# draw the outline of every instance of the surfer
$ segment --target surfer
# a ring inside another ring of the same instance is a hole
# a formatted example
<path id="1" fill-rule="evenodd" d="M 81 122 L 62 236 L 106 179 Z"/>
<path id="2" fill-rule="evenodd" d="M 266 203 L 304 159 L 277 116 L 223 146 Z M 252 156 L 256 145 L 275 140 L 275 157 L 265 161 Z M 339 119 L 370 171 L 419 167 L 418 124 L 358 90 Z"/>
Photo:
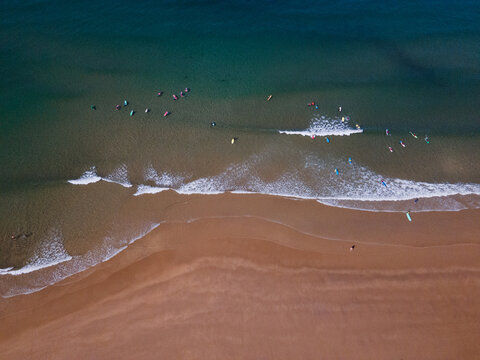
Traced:
<path id="1" fill-rule="evenodd" d="M 407 146 L 402 142 L 404 141 L 401 141 L 399 142 L 401 146 L 405 148 Z"/>
<path id="2" fill-rule="evenodd" d="M 270 95 L 267 97 L 267 101 L 270 101 L 272 97 L 272 95 Z"/>
<path id="3" fill-rule="evenodd" d="M 393 153 L 393 148 L 391 147 L 389 147 L 389 151 Z"/>
<path id="4" fill-rule="evenodd" d="M 121 106 L 120 105 L 116 105 L 115 110 L 116 108 L 116 112 L 117 111 L 121 109 Z"/>
<path id="5" fill-rule="evenodd" d="M 164 91 L 161 91 L 157 93 L 158 98 L 159 97 L 162 96 L 163 92 Z"/>
<path id="6" fill-rule="evenodd" d="M 173 94 L 172 95 L 174 100 L 177 100 L 178 99 L 177 95 Z"/>
<path id="7" fill-rule="evenodd" d="M 231 142 L 232 146 L 238 139 L 238 137 L 233 137 L 235 138 L 232 138 Z"/>
<path id="8" fill-rule="evenodd" d="M 147 108 L 145 109 L 145 113 L 147 113 L 151 111 L 149 110 L 151 109 Z"/>
<path id="9" fill-rule="evenodd" d="M 415 138 L 417 139 L 418 138 L 416 134 L 410 131 L 409 133 Z"/>
<path id="10" fill-rule="evenodd" d="M 127 106 L 128 104 L 127 100 L 124 100 L 124 106 Z"/>
<path id="11" fill-rule="evenodd" d="M 189 92 L 190 90 L 187 86 L 184 90 L 185 93 Z"/>
<path id="12" fill-rule="evenodd" d="M 211 122 L 210 125 L 210 127 L 215 127 L 216 126 L 216 122 Z"/>
<path id="13" fill-rule="evenodd" d="M 316 135 L 314 134 L 312 134 L 311 137 L 311 139 L 315 139 Z"/>
<path id="14" fill-rule="evenodd" d="M 387 136 L 390 136 L 391 134 L 389 130 L 390 129 L 386 129 L 386 131 L 385 131 Z"/>
<path id="15" fill-rule="evenodd" d="M 330 140 L 327 136 L 326 138 L 326 142 L 329 143 L 330 143 Z"/>
<path id="16" fill-rule="evenodd" d="M 345 121 L 345 117 L 343 116 L 342 115 L 341 121 L 344 122 Z"/>
<path id="17" fill-rule="evenodd" d="M 91 107 L 91 110 L 96 110 L 96 106 L 95 105 L 91 105 L 90 109 Z"/>
<path id="18" fill-rule="evenodd" d="M 131 116 L 133 116 L 135 112 L 133 111 L 135 110 L 131 110 L 130 115 Z"/>
<path id="19" fill-rule="evenodd" d="M 424 139 L 427 144 L 429 144 L 430 140 L 428 136 L 426 135 Z"/>
<path id="20" fill-rule="evenodd" d="M 348 163 L 351 164 L 352 164 L 352 159 L 350 156 L 348 159 Z"/>
<path id="21" fill-rule="evenodd" d="M 169 111 L 168 111 L 166 111 L 163 116 L 165 117 L 171 114 L 170 113 Z"/>
<path id="22" fill-rule="evenodd" d="M 185 97 L 185 95 L 183 91 L 181 91 L 180 94 L 181 97 Z"/>
<path id="23" fill-rule="evenodd" d="M 339 176 L 339 172 L 337 168 L 334 169 L 336 170 L 334 170 L 337 176 L 338 174 Z"/>
<path id="24" fill-rule="evenodd" d="M 385 185 L 383 186 L 387 187 L 387 185 L 385 181 L 383 180 L 381 181 L 382 185 Z"/>
<path id="25" fill-rule="evenodd" d="M 340 106 L 339 105 L 338 111 L 341 112 L 342 111 L 342 107 Z"/>

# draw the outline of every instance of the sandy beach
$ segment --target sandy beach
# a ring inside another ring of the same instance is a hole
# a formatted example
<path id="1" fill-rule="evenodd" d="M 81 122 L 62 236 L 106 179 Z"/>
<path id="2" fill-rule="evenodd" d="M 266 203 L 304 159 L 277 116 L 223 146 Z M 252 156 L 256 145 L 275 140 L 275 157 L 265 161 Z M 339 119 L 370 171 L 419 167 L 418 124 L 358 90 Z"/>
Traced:
<path id="1" fill-rule="evenodd" d="M 0 358 L 5 359 L 478 359 L 480 352 L 480 211 L 414 213 L 410 224 L 402 213 L 374 213 L 326 207 L 314 201 L 301 201 L 268 196 L 223 194 L 225 195 L 179 197 L 179 205 L 169 208 L 169 220 L 112 259 L 36 293 L 0 300 Z"/>

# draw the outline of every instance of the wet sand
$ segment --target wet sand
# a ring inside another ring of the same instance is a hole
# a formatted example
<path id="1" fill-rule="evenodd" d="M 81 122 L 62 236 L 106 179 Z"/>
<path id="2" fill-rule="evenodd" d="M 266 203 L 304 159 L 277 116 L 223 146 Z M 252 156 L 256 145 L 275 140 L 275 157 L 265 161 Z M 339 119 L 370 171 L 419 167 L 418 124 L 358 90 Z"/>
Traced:
<path id="1" fill-rule="evenodd" d="M 480 211 L 412 213 L 413 222 L 409 223 L 404 214 L 365 212 L 326 207 L 312 201 L 300 201 L 266 196 L 225 194 L 217 196 L 179 196 L 179 205 L 168 209 L 168 221 L 112 259 L 36 293 L 0 300 L 0 359 L 351 359 L 473 359 L 480 357 Z M 136 203 L 145 207 L 159 199 L 153 195 L 150 200 Z"/>

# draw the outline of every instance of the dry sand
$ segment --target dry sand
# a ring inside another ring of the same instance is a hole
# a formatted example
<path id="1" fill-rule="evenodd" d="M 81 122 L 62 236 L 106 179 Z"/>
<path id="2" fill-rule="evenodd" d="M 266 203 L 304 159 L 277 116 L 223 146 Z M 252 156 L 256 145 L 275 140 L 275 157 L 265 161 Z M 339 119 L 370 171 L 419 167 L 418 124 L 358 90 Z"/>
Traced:
<path id="1" fill-rule="evenodd" d="M 111 260 L 36 293 L 0 300 L 0 359 L 406 359 L 480 359 L 480 210 L 445 213 L 413 213 L 413 222 L 409 224 L 404 214 L 360 212 L 326 207 L 312 201 L 300 201 L 263 196 L 227 195 L 217 196 L 191 196 L 183 205 L 169 210 L 169 219 L 179 221 L 164 224 Z M 185 214 L 198 220 L 184 222 Z"/>

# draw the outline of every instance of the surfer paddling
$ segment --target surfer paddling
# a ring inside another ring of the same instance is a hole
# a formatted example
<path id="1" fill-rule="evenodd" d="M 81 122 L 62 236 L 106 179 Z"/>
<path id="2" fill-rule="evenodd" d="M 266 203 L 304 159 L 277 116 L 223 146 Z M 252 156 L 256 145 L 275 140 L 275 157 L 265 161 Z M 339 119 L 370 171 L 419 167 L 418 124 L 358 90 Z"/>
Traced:
<path id="1" fill-rule="evenodd" d="M 272 95 L 269 95 L 266 100 L 266 101 L 270 101 L 272 97 Z"/>

